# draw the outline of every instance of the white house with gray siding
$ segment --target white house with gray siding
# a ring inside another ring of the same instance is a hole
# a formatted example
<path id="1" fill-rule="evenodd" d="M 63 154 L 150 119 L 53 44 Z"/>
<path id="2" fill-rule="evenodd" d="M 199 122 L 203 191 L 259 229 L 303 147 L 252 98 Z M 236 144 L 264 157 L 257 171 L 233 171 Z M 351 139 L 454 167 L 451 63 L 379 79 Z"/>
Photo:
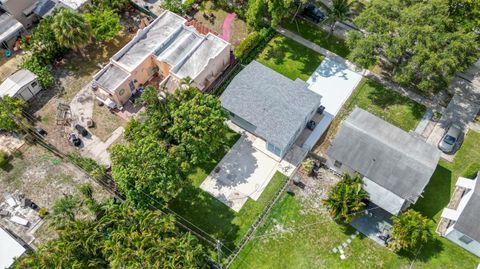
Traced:
<path id="1" fill-rule="evenodd" d="M 474 180 L 462 177 L 457 180 L 454 193 L 449 204 L 442 212 L 441 219 L 437 228 L 437 232 L 442 236 L 474 254 L 480 257 L 480 176 L 480 172 Z"/>
<path id="2" fill-rule="evenodd" d="M 392 214 L 396 215 L 407 208 L 418 200 L 436 168 L 441 152 L 434 146 L 429 144 L 417 137 L 402 130 L 359 108 L 355 108 L 342 124 L 327 152 L 327 165 L 332 169 L 340 173 L 360 174 L 364 181 L 364 189 L 368 192 L 370 201 Z"/>
<path id="3" fill-rule="evenodd" d="M 220 98 L 223 107 L 230 112 L 232 122 L 249 132 L 266 141 L 266 149 L 281 158 L 286 154 L 307 124 L 315 114 L 320 106 L 321 96 L 308 89 L 308 84 L 300 79 L 292 80 L 253 60 L 232 81 L 223 93 Z"/>
<path id="4" fill-rule="evenodd" d="M 35 74 L 30 71 L 25 69 L 21 69 L 16 72 L 6 79 L 0 86 L 0 97 L 7 96 L 14 97 L 28 101 L 32 98 L 42 89 L 39 83 Z"/>

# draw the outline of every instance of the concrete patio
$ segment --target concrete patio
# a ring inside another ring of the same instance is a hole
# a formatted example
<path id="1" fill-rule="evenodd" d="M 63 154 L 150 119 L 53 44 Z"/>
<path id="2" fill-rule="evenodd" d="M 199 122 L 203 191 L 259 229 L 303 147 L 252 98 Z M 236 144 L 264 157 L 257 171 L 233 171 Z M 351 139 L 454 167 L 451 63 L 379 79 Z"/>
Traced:
<path id="1" fill-rule="evenodd" d="M 364 215 L 357 218 L 353 220 L 350 224 L 354 228 L 361 233 L 372 240 L 381 245 L 386 246 L 386 241 L 378 236 L 388 234 L 392 226 L 391 221 L 392 215 L 386 211 L 379 207 L 374 204 L 370 204 Z"/>
<path id="2" fill-rule="evenodd" d="M 257 200 L 270 181 L 276 171 L 278 161 L 272 158 L 254 146 L 256 137 L 250 134 L 244 133 L 234 146 L 230 150 L 199 187 L 204 190 L 237 212 L 239 212 L 249 197 L 250 199 Z"/>

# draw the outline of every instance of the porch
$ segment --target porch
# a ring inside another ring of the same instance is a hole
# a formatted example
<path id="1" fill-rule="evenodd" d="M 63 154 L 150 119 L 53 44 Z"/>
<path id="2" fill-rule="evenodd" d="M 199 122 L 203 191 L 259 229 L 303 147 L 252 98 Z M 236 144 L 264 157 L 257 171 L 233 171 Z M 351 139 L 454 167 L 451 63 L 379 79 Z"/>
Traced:
<path id="1" fill-rule="evenodd" d="M 393 215 L 374 204 L 370 203 L 365 211 L 365 214 L 353 220 L 350 224 L 353 227 L 358 231 L 377 243 L 383 246 L 387 246 L 388 239 L 390 238 L 390 232 L 392 225 L 391 216 Z"/>

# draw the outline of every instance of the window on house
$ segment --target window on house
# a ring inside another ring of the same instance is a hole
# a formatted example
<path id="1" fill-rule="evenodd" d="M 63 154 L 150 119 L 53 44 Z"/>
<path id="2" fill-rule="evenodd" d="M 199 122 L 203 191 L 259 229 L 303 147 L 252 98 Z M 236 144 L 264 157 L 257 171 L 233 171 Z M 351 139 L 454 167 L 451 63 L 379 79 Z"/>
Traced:
<path id="1" fill-rule="evenodd" d="M 335 160 L 334 165 L 336 168 L 341 168 L 342 164 L 340 161 Z"/>
<path id="2" fill-rule="evenodd" d="M 37 82 L 35 81 L 31 83 L 31 87 L 36 87 L 37 86 Z"/>
<path id="3" fill-rule="evenodd" d="M 473 239 L 465 235 L 462 235 L 459 239 L 460 241 L 466 244 L 468 244 L 472 242 L 473 240 Z"/>

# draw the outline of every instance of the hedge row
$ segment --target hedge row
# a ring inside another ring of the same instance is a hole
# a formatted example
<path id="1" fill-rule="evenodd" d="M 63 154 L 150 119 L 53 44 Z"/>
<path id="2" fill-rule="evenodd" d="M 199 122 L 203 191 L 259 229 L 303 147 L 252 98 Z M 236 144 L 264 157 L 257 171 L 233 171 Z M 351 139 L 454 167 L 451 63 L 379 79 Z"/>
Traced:
<path id="1" fill-rule="evenodd" d="M 235 48 L 234 53 L 235 57 L 243 64 L 247 64 L 257 57 L 258 54 L 263 50 L 270 40 L 274 37 L 276 33 L 273 28 L 264 28 L 259 31 L 252 32 Z"/>

